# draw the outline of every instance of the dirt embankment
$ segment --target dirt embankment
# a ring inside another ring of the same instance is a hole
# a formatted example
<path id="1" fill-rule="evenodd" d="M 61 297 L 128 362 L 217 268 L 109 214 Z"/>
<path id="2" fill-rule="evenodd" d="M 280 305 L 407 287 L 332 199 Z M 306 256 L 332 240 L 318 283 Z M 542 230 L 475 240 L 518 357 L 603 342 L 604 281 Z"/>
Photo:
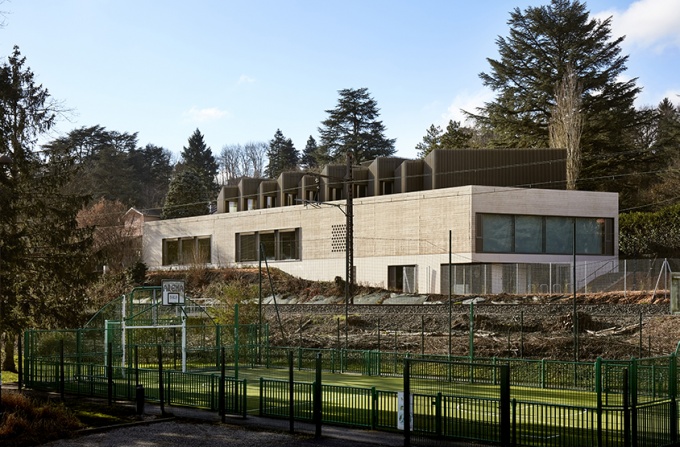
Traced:
<path id="1" fill-rule="evenodd" d="M 274 342 L 279 345 L 298 346 L 310 348 L 342 348 L 434 354 L 450 354 L 467 357 L 472 350 L 475 356 L 515 357 L 564 360 L 593 360 L 598 357 L 613 359 L 664 355 L 674 352 L 680 340 L 680 317 L 669 314 L 669 302 L 663 293 L 652 298 L 651 293 L 608 293 L 576 297 L 576 303 L 569 296 L 516 296 L 504 295 L 480 297 L 472 308 L 465 298 L 456 298 L 450 312 L 447 302 L 434 298 L 421 305 L 386 304 L 364 305 L 349 305 L 346 312 L 344 303 L 324 304 L 268 304 L 265 310 Z M 474 317 L 471 328 L 470 314 Z"/>

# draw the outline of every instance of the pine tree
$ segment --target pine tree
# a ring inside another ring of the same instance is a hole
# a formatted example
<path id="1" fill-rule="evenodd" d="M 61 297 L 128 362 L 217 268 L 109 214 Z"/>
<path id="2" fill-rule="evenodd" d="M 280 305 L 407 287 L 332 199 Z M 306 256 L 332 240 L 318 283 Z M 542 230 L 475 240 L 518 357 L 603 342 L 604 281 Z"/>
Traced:
<path id="1" fill-rule="evenodd" d="M 571 68 L 581 89 L 581 108 L 584 120 L 581 141 L 583 156 L 582 175 L 593 178 L 606 174 L 616 173 L 618 168 L 630 166 L 619 157 L 611 154 L 627 150 L 625 131 L 635 123 L 634 99 L 640 91 L 635 80 L 621 81 L 628 57 L 621 54 L 620 46 L 624 38 L 611 39 L 611 17 L 602 21 L 590 18 L 585 4 L 577 0 L 552 0 L 548 6 L 529 7 L 523 12 L 516 8 L 510 13 L 510 32 L 507 38 L 497 38 L 500 59 L 488 59 L 492 71 L 480 74 L 483 84 L 497 92 L 497 99 L 486 104 L 474 118 L 493 128 L 495 145 L 505 147 L 548 147 L 548 128 L 556 102 L 555 89 Z M 590 182 L 587 187 L 597 188 L 600 182 Z"/>
<path id="2" fill-rule="evenodd" d="M 471 140 L 473 136 L 473 131 L 471 128 L 463 127 L 460 122 L 456 121 L 450 120 L 445 131 L 441 136 L 439 142 L 439 148 L 446 149 L 457 149 L 470 148 Z"/>
<path id="3" fill-rule="evenodd" d="M 268 164 L 266 170 L 266 175 L 271 178 L 277 178 L 283 171 L 291 171 L 297 169 L 299 154 L 298 150 L 294 146 L 291 140 L 283 135 L 280 129 L 277 129 L 274 138 L 270 141 L 267 153 L 268 159 Z"/>
<path id="4" fill-rule="evenodd" d="M 307 170 L 312 170 L 317 168 L 323 164 L 325 164 L 323 157 L 322 159 L 321 151 L 314 137 L 310 135 L 304 148 L 300 160 L 300 166 Z"/>
<path id="5" fill-rule="evenodd" d="M 162 211 L 162 219 L 169 219 L 205 215 L 210 212 L 210 204 L 213 196 L 206 186 L 204 178 L 194 168 L 185 168 L 176 172 L 171 180 Z"/>
<path id="6" fill-rule="evenodd" d="M 323 127 L 319 128 L 321 148 L 323 153 L 333 162 L 344 162 L 347 154 L 351 154 L 354 162 L 358 164 L 378 157 L 391 156 L 396 152 L 394 145 L 396 140 L 385 137 L 385 128 L 382 122 L 378 120 L 379 112 L 376 101 L 371 98 L 367 88 L 345 89 L 339 91 L 340 96 L 336 109 L 326 110 L 329 116 L 323 123 Z"/>
<path id="7" fill-rule="evenodd" d="M 75 157 L 64 153 L 38 152 L 36 146 L 38 137 L 49 133 L 59 109 L 46 89 L 35 83 L 33 74 L 26 64 L 17 47 L 0 68 L 0 156 L 11 159 L 11 164 L 0 165 L 0 191 L 2 211 L 0 215 L 0 302 L 2 318 L 0 330 L 11 345 L 15 334 L 27 327 L 73 327 L 78 325 L 85 297 L 84 288 L 92 277 L 92 269 L 87 256 L 92 241 L 91 229 L 78 227 L 76 217 L 78 212 L 85 204 L 88 197 L 66 193 L 64 188 L 74 172 Z M 3 367 L 11 370 L 14 366 L 11 346 Z"/>
<path id="8" fill-rule="evenodd" d="M 181 159 L 177 166 L 178 170 L 186 168 L 194 169 L 202 179 L 207 189 L 213 194 L 217 193 L 220 190 L 216 180 L 219 168 L 210 148 L 205 144 L 203 136 L 197 128 L 188 140 L 188 146 L 184 147 L 181 153 Z"/>
<path id="9" fill-rule="evenodd" d="M 434 150 L 440 147 L 441 137 L 443 133 L 440 126 L 435 126 L 433 123 L 427 130 L 423 140 L 416 145 L 415 148 L 418 152 L 418 158 L 424 158 L 425 157 Z"/>

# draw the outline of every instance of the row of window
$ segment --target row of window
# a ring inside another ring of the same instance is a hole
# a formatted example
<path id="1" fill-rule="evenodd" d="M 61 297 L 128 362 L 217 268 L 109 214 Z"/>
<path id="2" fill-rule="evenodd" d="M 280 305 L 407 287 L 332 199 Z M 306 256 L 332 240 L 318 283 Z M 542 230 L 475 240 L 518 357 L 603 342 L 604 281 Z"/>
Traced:
<path id="1" fill-rule="evenodd" d="M 560 254 L 573 254 L 575 241 L 575 253 L 581 255 L 614 255 L 614 218 L 582 218 L 500 214 L 477 214 L 476 251 L 480 253 Z"/>
<path id="2" fill-rule="evenodd" d="M 168 239 L 164 239 L 162 251 L 163 265 L 182 265 L 205 264 L 211 262 L 211 236 L 204 236 L 202 237 L 191 237 Z"/>
<path id="3" fill-rule="evenodd" d="M 575 241 L 575 253 L 581 255 L 614 255 L 614 220 L 610 218 L 582 218 L 501 214 L 477 214 L 476 225 L 476 252 L 484 253 L 551 254 L 573 254 Z M 259 253 L 260 247 L 264 251 L 263 258 L 270 260 L 299 260 L 301 252 L 300 228 L 236 234 L 236 262 L 251 262 L 260 260 Z M 163 240 L 163 265 L 183 265 L 211 263 L 211 236 L 169 239 Z M 344 251 L 343 226 L 337 226 L 332 235 L 332 252 Z"/>
<path id="4" fill-rule="evenodd" d="M 261 259 L 274 260 L 295 260 L 300 259 L 300 228 L 295 229 L 278 230 L 236 234 L 236 262 L 249 262 L 261 260 L 258 256 L 258 249 L 261 248 L 264 252 Z"/>

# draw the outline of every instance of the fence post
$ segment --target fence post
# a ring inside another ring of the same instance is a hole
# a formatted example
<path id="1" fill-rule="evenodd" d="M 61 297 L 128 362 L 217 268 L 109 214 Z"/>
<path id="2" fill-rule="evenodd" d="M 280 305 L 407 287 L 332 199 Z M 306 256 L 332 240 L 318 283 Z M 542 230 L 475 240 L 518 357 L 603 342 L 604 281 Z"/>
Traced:
<path id="1" fill-rule="evenodd" d="M 410 433 L 411 429 L 410 424 L 410 416 L 411 412 L 410 401 L 410 361 L 407 357 L 404 362 L 403 383 L 403 400 L 404 408 L 403 412 L 404 416 L 404 446 L 409 447 L 410 445 Z"/>
<path id="2" fill-rule="evenodd" d="M 218 394 L 219 401 L 218 404 L 218 411 L 223 423 L 225 422 L 225 415 L 226 411 L 225 404 L 226 400 L 225 387 L 226 361 L 225 354 L 226 354 L 224 346 L 220 348 L 220 376 Z"/>
<path id="3" fill-rule="evenodd" d="M 442 436 L 442 392 L 437 392 L 435 399 L 435 431 L 438 438 Z"/>
<path id="4" fill-rule="evenodd" d="M 59 387 L 60 397 L 62 401 L 65 399 L 65 378 L 64 355 L 64 341 L 62 338 L 60 341 L 60 370 Z"/>
<path id="5" fill-rule="evenodd" d="M 112 405 L 113 393 L 113 344 L 111 341 L 108 343 L 107 364 L 107 394 L 108 406 Z"/>
<path id="6" fill-rule="evenodd" d="M 294 396 L 294 362 L 293 351 L 289 349 L 288 353 L 289 387 L 289 429 L 290 433 L 294 433 L 294 411 L 295 407 Z"/>
<path id="7" fill-rule="evenodd" d="M 135 368 L 135 385 L 138 386 L 139 384 L 139 356 L 138 345 L 134 345 L 135 359 L 135 364 L 134 362 Z"/>
<path id="8" fill-rule="evenodd" d="M 322 413 L 323 404 L 322 403 L 322 366 L 321 353 L 319 352 L 316 357 L 316 370 L 314 403 L 315 435 L 317 439 L 321 437 Z"/>
<path id="9" fill-rule="evenodd" d="M 371 429 L 375 430 L 377 426 L 378 412 L 378 395 L 377 390 L 374 385 L 371 389 Z"/>
<path id="10" fill-rule="evenodd" d="M 637 396 L 638 387 L 637 382 L 638 378 L 637 365 L 637 360 L 634 358 L 631 359 L 631 371 L 629 376 L 630 380 L 629 386 L 631 411 L 631 444 L 633 447 L 637 447 L 637 433 L 638 429 L 637 416 L 637 406 L 638 400 Z"/>
<path id="11" fill-rule="evenodd" d="M 500 367 L 500 438 L 501 446 L 510 446 L 511 423 L 511 412 L 510 389 L 510 366 L 507 364 Z"/>
<path id="12" fill-rule="evenodd" d="M 18 389 L 20 393 L 22 391 L 23 375 L 23 370 L 22 363 L 23 365 L 22 335 L 21 331 L 18 335 Z"/>
<path id="13" fill-rule="evenodd" d="M 678 441 L 678 425 L 677 396 L 677 357 L 675 353 L 673 353 L 670 358 L 669 367 L 669 392 L 671 401 L 670 410 L 670 422 L 669 426 L 670 432 L 671 444 L 675 445 Z"/>
<path id="14" fill-rule="evenodd" d="M 602 446 L 602 414 L 603 410 L 602 391 L 602 358 L 597 356 L 595 364 L 595 383 L 597 414 L 597 446 L 600 447 Z"/>
<path id="15" fill-rule="evenodd" d="M 162 346 L 157 344 L 158 362 L 158 387 L 160 403 L 161 413 L 162 416 L 165 416 L 165 402 L 164 393 L 163 370 L 163 361 Z"/>
<path id="16" fill-rule="evenodd" d="M 631 447 L 631 435 L 629 399 L 629 370 L 626 368 L 624 368 L 622 374 L 622 397 L 623 411 L 624 439 L 624 447 Z"/>

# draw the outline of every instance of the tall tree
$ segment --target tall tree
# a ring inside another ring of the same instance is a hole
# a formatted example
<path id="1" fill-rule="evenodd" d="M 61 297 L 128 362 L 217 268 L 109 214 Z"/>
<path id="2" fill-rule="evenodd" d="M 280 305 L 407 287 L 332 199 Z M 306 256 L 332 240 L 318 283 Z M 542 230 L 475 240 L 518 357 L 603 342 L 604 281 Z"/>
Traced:
<path id="1" fill-rule="evenodd" d="M 69 155 L 40 152 L 36 149 L 37 139 L 49 132 L 59 111 L 47 90 L 35 83 L 33 74 L 26 64 L 17 47 L 0 68 L 0 156 L 11 159 L 11 164 L 0 166 L 2 212 L 0 214 L 0 331 L 5 335 L 8 354 L 3 366 L 7 370 L 14 367 L 12 346 L 14 334 L 27 327 L 72 327 L 78 324 L 80 306 L 84 304 L 84 287 L 91 278 L 91 268 L 87 256 L 91 241 L 91 228 L 78 228 L 76 220 L 77 211 L 85 204 L 87 197 L 64 193 L 64 186 L 71 179 L 75 159 Z"/>
<path id="2" fill-rule="evenodd" d="M 379 113 L 376 102 L 370 95 L 367 88 L 345 89 L 339 91 L 340 96 L 336 108 L 326 111 L 329 115 L 319 129 L 321 150 L 332 162 L 344 162 L 346 154 L 350 154 L 356 164 L 379 157 L 392 156 L 396 151 L 395 146 L 395 139 L 390 139 L 385 136 L 385 128 L 382 122 L 378 119 Z"/>
<path id="3" fill-rule="evenodd" d="M 239 179 L 243 177 L 254 177 L 256 178 L 264 176 L 264 166 L 267 155 L 268 145 L 263 142 L 249 142 L 244 145 L 239 144 L 225 145 L 222 149 L 218 160 L 220 171 L 220 185 L 236 184 Z"/>
<path id="4" fill-rule="evenodd" d="M 137 147 L 137 134 L 122 133 L 108 130 L 97 125 L 77 129 L 46 144 L 43 148 L 46 153 L 72 155 L 75 159 L 78 173 L 68 186 L 68 190 L 74 193 L 90 193 L 95 202 L 101 198 L 111 201 L 120 201 L 129 207 L 134 206 L 140 208 L 160 208 L 166 193 L 172 170 L 170 151 L 150 144 L 141 149 Z"/>
<path id="5" fill-rule="evenodd" d="M 446 129 L 441 136 L 438 148 L 447 149 L 457 149 L 470 148 L 472 139 L 474 134 L 472 128 L 461 126 L 461 122 L 457 121 L 449 120 L 449 122 Z"/>
<path id="6" fill-rule="evenodd" d="M 266 175 L 271 178 L 277 178 L 281 172 L 295 170 L 299 160 L 299 152 L 294 146 L 292 140 L 284 136 L 279 128 L 277 130 L 274 137 L 269 143 L 268 152 L 268 164 L 266 170 Z"/>
<path id="7" fill-rule="evenodd" d="M 595 178 L 606 173 L 610 175 L 628 164 L 613 154 L 627 150 L 625 131 L 636 123 L 633 101 L 640 90 L 636 85 L 636 79 L 621 81 L 628 57 L 622 55 L 620 45 L 624 38 L 611 39 L 611 17 L 602 21 L 590 18 L 585 4 L 577 0 L 552 0 L 548 6 L 529 7 L 523 12 L 517 7 L 510 14 L 508 38 L 498 37 L 497 42 L 500 59 L 487 59 L 492 70 L 480 74 L 483 84 L 497 92 L 496 100 L 488 103 L 473 117 L 494 129 L 496 145 L 508 147 L 548 147 L 548 127 L 556 106 L 555 88 L 572 68 L 581 90 L 581 109 L 583 116 L 583 128 L 581 142 L 583 157 L 582 177 Z M 602 181 L 592 181 L 587 184 L 587 188 L 597 188 Z"/>
<path id="8" fill-rule="evenodd" d="M 83 209 L 78 213 L 77 220 L 80 227 L 89 228 L 94 228 L 92 254 L 93 261 L 99 269 L 105 265 L 114 272 L 119 272 L 134 265 L 141 260 L 141 237 L 137 232 L 137 228 L 124 221 L 124 217 L 129 207 L 118 201 L 110 201 L 102 198 L 88 207 Z"/>
<path id="9" fill-rule="evenodd" d="M 431 125 L 428 129 L 422 141 L 415 146 L 419 152 L 418 157 L 423 158 L 436 149 L 455 149 L 470 148 L 472 139 L 475 131 L 471 128 L 461 126 L 461 122 L 450 120 L 444 132 L 440 126 Z"/>
<path id="10" fill-rule="evenodd" d="M 566 149 L 567 155 L 566 169 L 567 189 L 576 189 L 576 182 L 580 173 L 581 163 L 581 139 L 583 124 L 583 117 L 581 111 L 581 101 L 582 89 L 574 72 L 569 67 L 562 81 L 556 85 L 555 96 L 555 103 L 549 124 L 549 147 Z"/>
<path id="11" fill-rule="evenodd" d="M 300 166 L 307 170 L 312 170 L 318 168 L 322 164 L 327 163 L 322 156 L 321 151 L 314 137 L 310 135 L 302 152 L 300 160 Z"/>
<path id="12" fill-rule="evenodd" d="M 660 210 L 676 200 L 680 186 L 680 108 L 674 106 L 670 100 L 666 98 L 655 108 L 640 108 L 641 116 L 646 122 L 640 124 L 635 134 L 635 142 L 638 149 L 647 152 L 650 172 L 644 173 L 645 182 L 635 190 L 641 193 L 640 203 L 648 204 L 647 210 Z"/>
<path id="13" fill-rule="evenodd" d="M 138 186 L 139 192 L 138 197 L 134 201 L 134 205 L 142 209 L 157 208 L 161 207 L 168 190 L 170 180 L 172 176 L 172 153 L 167 149 L 152 144 L 148 144 L 140 149 L 135 149 L 131 157 L 131 161 Z"/>
<path id="14" fill-rule="evenodd" d="M 425 157 L 434 150 L 440 147 L 441 137 L 443 132 L 440 126 L 436 126 L 433 124 L 427 129 L 426 133 L 421 142 L 420 141 L 414 148 L 419 152 L 417 157 L 422 158 Z"/>
<path id="15" fill-rule="evenodd" d="M 170 183 L 169 188 L 162 211 L 162 218 L 166 219 L 187 217 L 210 214 L 210 204 L 213 199 L 213 195 L 206 185 L 205 178 L 192 168 L 185 168 L 176 171 Z"/>
<path id="16" fill-rule="evenodd" d="M 212 193 L 216 193 L 219 189 L 216 179 L 219 168 L 210 148 L 205 144 L 203 135 L 197 128 L 188 140 L 188 146 L 184 147 L 181 153 L 181 158 L 177 166 L 178 170 L 187 168 L 192 169 L 201 177 L 207 189 Z"/>

